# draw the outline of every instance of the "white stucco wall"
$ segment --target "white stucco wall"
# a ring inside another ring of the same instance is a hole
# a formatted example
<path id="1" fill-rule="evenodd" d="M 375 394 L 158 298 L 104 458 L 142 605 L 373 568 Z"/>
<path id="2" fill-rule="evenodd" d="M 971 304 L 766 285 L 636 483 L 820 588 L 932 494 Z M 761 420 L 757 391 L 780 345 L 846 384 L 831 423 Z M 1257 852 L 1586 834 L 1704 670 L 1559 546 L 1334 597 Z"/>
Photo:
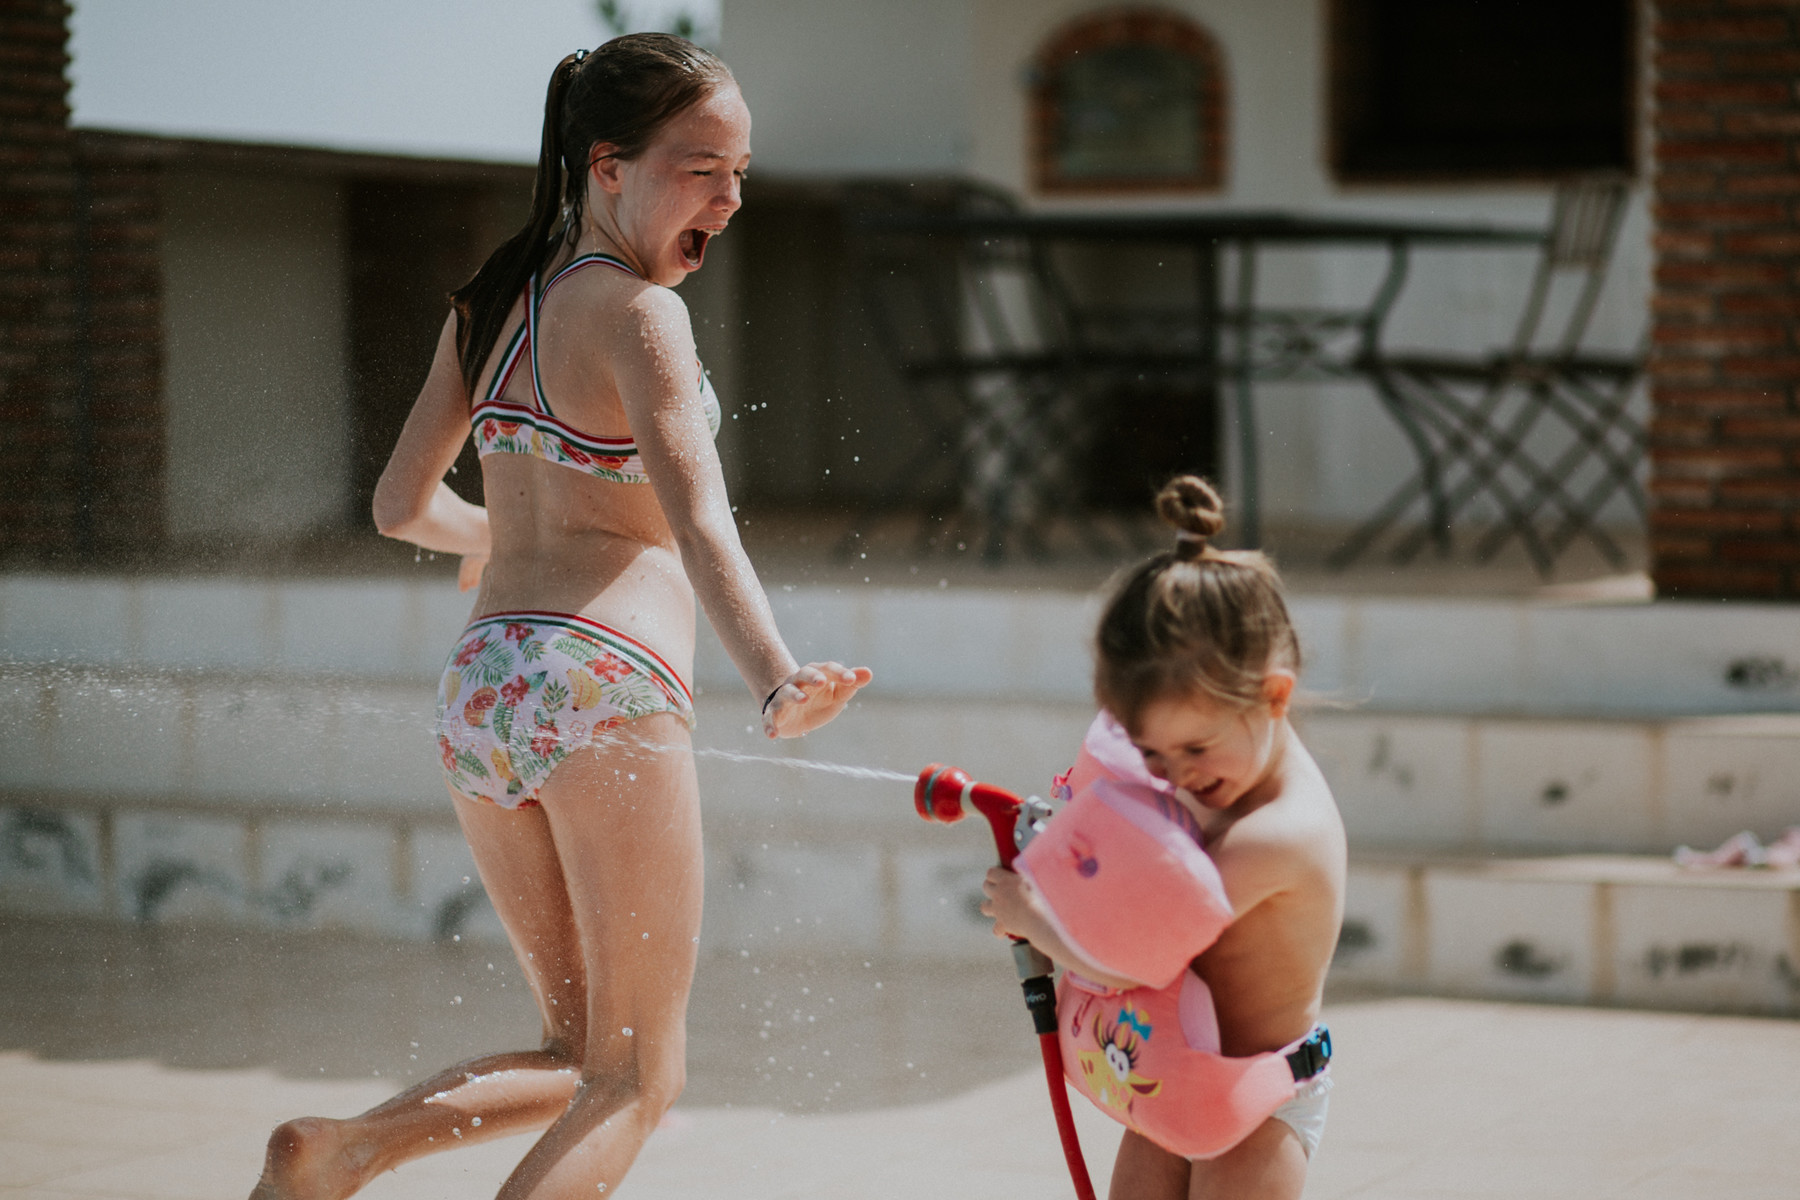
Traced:
<path id="1" fill-rule="evenodd" d="M 326 147 L 357 151 L 532 163 L 538 155 L 545 90 L 552 68 L 562 56 L 610 36 L 590 0 L 136 0 L 77 0 L 71 19 L 71 98 L 74 125 L 165 135 Z M 621 5 L 634 28 L 662 28 L 681 12 L 695 18 L 704 31 L 716 27 L 715 0 L 627 0 Z"/>
<path id="2" fill-rule="evenodd" d="M 164 237 L 168 527 L 173 537 L 277 537 L 342 525 L 348 509 L 350 416 L 345 337 L 348 298 L 343 195 L 335 181 L 194 173 L 172 175 L 164 185 Z"/>
<path id="3" fill-rule="evenodd" d="M 1343 185 L 1333 179 L 1328 166 L 1326 7 L 1322 0 L 1164 0 L 1161 6 L 1184 13 L 1210 31 L 1221 45 L 1227 79 L 1228 155 L 1226 186 L 1213 194 L 1189 196 L 1047 197 L 1030 194 L 1027 66 L 1050 35 L 1068 21 L 1102 6 L 1090 0 L 971 0 L 975 59 L 972 141 L 964 169 L 1027 197 L 1035 206 L 1060 209 L 1275 209 L 1439 221 L 1541 226 L 1549 219 L 1552 189 L 1542 184 Z M 1264 504 L 1275 520 L 1342 521 L 1370 511 L 1413 466 L 1409 449 L 1366 387 L 1266 386 L 1259 392 Z M 1425 249 L 1415 252 L 1408 283 L 1386 329 L 1389 347 L 1479 351 L 1511 338 L 1536 262 L 1532 249 Z M 1375 287 L 1385 257 L 1378 250 L 1263 251 L 1259 257 L 1258 297 L 1276 303 L 1355 304 Z M 1588 345 L 1621 349 L 1632 347 L 1644 331 L 1650 280 L 1649 222 L 1645 195 L 1633 197 Z"/>
<path id="4" fill-rule="evenodd" d="M 968 0 L 726 0 L 721 7 L 721 47 L 754 113 L 754 168 L 798 175 L 948 173 L 966 169 L 971 157 L 970 133 L 975 79 L 980 69 L 972 57 L 971 26 L 974 13 Z"/>
<path id="5" fill-rule="evenodd" d="M 1332 180 L 1327 162 L 1325 5 L 1322 0 L 1162 0 L 1208 28 L 1220 42 L 1227 76 L 1229 151 L 1226 187 L 1205 196 L 1035 197 L 1029 191 L 1026 68 L 1049 34 L 1077 15 L 1103 7 L 1092 0 L 926 0 L 904 4 L 845 3 L 840 0 L 722 0 L 722 44 L 755 112 L 758 166 L 798 175 L 961 171 L 1000 184 L 1039 207 L 1097 209 L 1242 208 L 1539 226 L 1549 217 L 1551 190 L 1543 184 L 1347 186 Z M 1268 386 L 1259 393 L 1266 509 L 1275 520 L 1346 521 L 1369 511 L 1413 465 L 1405 444 L 1365 387 Z M 1506 341 L 1514 329 L 1535 261 L 1532 250 L 1420 250 L 1387 331 L 1389 346 L 1477 351 Z M 1258 273 L 1260 299 L 1313 304 L 1356 303 L 1375 286 L 1384 259 L 1380 252 L 1338 250 L 1265 252 Z M 1633 200 L 1588 344 L 1625 350 L 1635 344 L 1645 325 L 1650 266 L 1648 213 L 1641 193 Z"/>

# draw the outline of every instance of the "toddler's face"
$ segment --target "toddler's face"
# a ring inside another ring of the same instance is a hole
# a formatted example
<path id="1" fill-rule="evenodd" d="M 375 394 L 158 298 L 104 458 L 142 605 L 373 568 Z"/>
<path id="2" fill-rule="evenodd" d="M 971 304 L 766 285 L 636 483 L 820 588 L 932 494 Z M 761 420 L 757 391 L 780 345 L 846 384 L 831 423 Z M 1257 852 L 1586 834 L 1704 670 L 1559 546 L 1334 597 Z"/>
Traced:
<path id="1" fill-rule="evenodd" d="M 1291 677 L 1273 676 L 1275 695 L 1247 710 L 1228 706 L 1206 697 L 1177 696 L 1157 699 L 1146 706 L 1131 737 L 1151 773 L 1189 791 L 1207 809 L 1228 809 L 1271 775 L 1279 760 L 1287 697 L 1292 685 Z"/>

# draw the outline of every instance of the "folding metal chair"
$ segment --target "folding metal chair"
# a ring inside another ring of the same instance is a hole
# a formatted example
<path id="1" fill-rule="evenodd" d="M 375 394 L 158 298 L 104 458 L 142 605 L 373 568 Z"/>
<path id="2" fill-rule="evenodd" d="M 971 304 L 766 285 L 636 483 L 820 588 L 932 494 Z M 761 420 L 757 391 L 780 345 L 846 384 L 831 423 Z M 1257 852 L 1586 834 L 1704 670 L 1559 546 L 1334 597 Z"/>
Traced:
<path id="1" fill-rule="evenodd" d="M 851 534 L 902 490 L 954 496 L 956 511 L 980 524 L 986 560 L 999 561 L 1015 539 L 1034 556 L 1049 553 L 1043 534 L 1052 518 L 1065 518 L 1097 551 L 1108 548 L 1080 510 L 1081 453 L 1090 440 L 1093 376 L 1084 362 L 1066 291 L 1040 248 L 1026 238 L 917 231 L 881 218 L 919 209 L 916 190 L 863 188 L 853 195 L 853 252 L 869 317 L 885 354 L 905 383 L 927 428 L 918 448 L 858 515 Z M 1016 212 L 1009 197 L 965 184 L 951 197 L 949 213 Z M 952 515 L 942 507 L 928 512 L 920 542 Z"/>
<path id="2" fill-rule="evenodd" d="M 1540 259 L 1515 335 L 1507 349 L 1483 358 L 1372 354 L 1365 367 L 1384 405 L 1409 438 L 1420 466 L 1329 558 L 1331 565 L 1342 568 L 1376 543 L 1410 511 L 1422 506 L 1424 521 L 1400 537 L 1392 550 L 1396 561 L 1410 561 L 1427 543 L 1449 555 L 1455 519 L 1482 498 L 1492 504 L 1498 517 L 1474 545 L 1475 557 L 1485 562 L 1516 536 L 1541 574 L 1551 575 L 1556 558 L 1577 538 L 1586 537 L 1614 566 L 1625 566 L 1625 553 L 1597 519 L 1614 496 L 1622 494 L 1641 516 L 1646 509 L 1638 475 L 1647 435 L 1628 407 L 1641 373 L 1643 353 L 1604 355 L 1579 350 L 1602 290 L 1630 188 L 1622 177 L 1598 176 L 1573 179 L 1558 188 Z M 1567 315 L 1548 347 L 1538 345 L 1551 299 L 1564 283 L 1574 285 Z"/>

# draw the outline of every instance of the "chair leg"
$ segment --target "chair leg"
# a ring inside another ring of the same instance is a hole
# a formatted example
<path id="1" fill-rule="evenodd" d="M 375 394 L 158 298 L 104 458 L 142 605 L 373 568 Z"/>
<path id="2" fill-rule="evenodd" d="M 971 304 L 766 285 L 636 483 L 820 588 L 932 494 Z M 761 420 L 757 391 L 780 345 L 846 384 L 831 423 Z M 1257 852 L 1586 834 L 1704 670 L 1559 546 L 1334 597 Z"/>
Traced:
<path id="1" fill-rule="evenodd" d="M 1530 461 L 1522 455 L 1523 442 L 1537 421 L 1533 406 L 1526 406 L 1502 427 L 1497 421 L 1506 390 L 1504 378 L 1491 381 L 1480 400 L 1470 404 L 1459 403 L 1452 388 L 1442 384 L 1428 391 L 1455 432 L 1451 435 L 1459 450 L 1457 459 L 1468 473 L 1448 495 L 1447 504 L 1452 517 L 1478 495 L 1488 493 L 1501 508 L 1501 527 L 1518 536 L 1540 574 L 1548 576 L 1553 566 L 1551 557 L 1529 518 L 1529 512 L 1514 495 L 1499 474 L 1510 462 L 1529 476 Z M 1406 562 L 1421 547 L 1422 541 L 1416 535 L 1395 552 Z"/>
<path id="2" fill-rule="evenodd" d="M 1409 563 L 1430 540 L 1447 539 L 1455 516 L 1480 489 L 1483 481 L 1466 476 L 1456 488 L 1447 488 L 1449 472 L 1459 464 L 1468 470 L 1466 461 L 1477 439 L 1484 434 L 1491 438 L 1491 417 L 1499 399 L 1491 387 L 1475 404 L 1458 404 L 1448 385 L 1421 375 L 1410 379 L 1416 396 L 1414 411 L 1424 420 L 1420 423 L 1433 426 L 1438 438 L 1437 511 L 1434 518 L 1444 531 L 1441 535 L 1431 526 L 1416 529 L 1402 538 L 1393 551 L 1395 562 Z M 1440 543 L 1440 557 L 1445 551 Z"/>
<path id="3" fill-rule="evenodd" d="M 1625 554 L 1597 522 L 1600 509 L 1621 490 L 1641 517 L 1647 509 L 1635 475 L 1635 462 L 1647 439 L 1640 425 L 1625 412 L 1636 382 L 1628 380 L 1610 396 L 1601 396 L 1574 375 L 1566 378 L 1570 390 L 1593 409 L 1592 418 L 1585 418 L 1572 404 L 1561 412 L 1584 444 L 1566 451 L 1565 458 L 1590 453 L 1602 464 L 1601 476 L 1579 497 L 1576 511 L 1566 512 L 1547 540 L 1553 552 L 1558 554 L 1576 537 L 1585 533 L 1616 568 L 1626 566 Z M 1612 436 L 1616 430 L 1632 450 L 1623 456 L 1612 447 Z M 1560 477 L 1573 467 L 1559 461 L 1552 471 Z"/>
<path id="4" fill-rule="evenodd" d="M 1539 381 L 1534 388 L 1535 412 L 1557 416 L 1574 434 L 1576 443 L 1563 451 L 1546 469 L 1540 468 L 1518 447 L 1513 456 L 1522 471 L 1531 477 L 1531 488 L 1519 504 L 1523 517 L 1534 522 L 1537 510 L 1550 503 L 1562 511 L 1562 519 L 1542 541 L 1552 560 L 1577 536 L 1584 534 L 1613 566 L 1623 568 L 1627 559 L 1615 540 L 1597 524 L 1599 509 L 1624 480 L 1634 492 L 1636 484 L 1630 461 L 1614 455 L 1608 439 L 1612 428 L 1622 427 L 1628 440 L 1635 440 L 1634 422 L 1621 426 L 1630 393 L 1629 385 L 1614 397 L 1603 399 L 1586 394 L 1594 411 L 1590 417 L 1567 400 L 1554 377 Z M 1590 455 L 1601 461 L 1602 478 L 1578 497 L 1571 495 L 1565 481 Z M 1477 548 L 1478 557 L 1489 557 L 1506 538 L 1506 531 L 1496 527 Z M 1576 391 L 1582 390 L 1570 376 L 1564 379 Z"/>
<path id="5" fill-rule="evenodd" d="M 1372 371 L 1376 397 L 1410 443 L 1419 467 L 1407 480 L 1394 490 L 1378 509 L 1326 556 L 1328 570 L 1343 570 L 1370 548 L 1419 499 L 1424 499 L 1427 513 L 1427 526 L 1443 557 L 1451 553 L 1450 530 L 1444 500 L 1438 451 L 1411 410 L 1412 404 L 1393 373 L 1378 367 Z"/>
<path id="6" fill-rule="evenodd" d="M 1346 568 L 1372 546 L 1415 501 L 1424 492 L 1426 485 L 1422 473 L 1416 471 L 1407 481 L 1393 491 L 1381 507 L 1354 530 L 1327 555 L 1326 564 L 1329 570 L 1338 571 Z"/>
<path id="7" fill-rule="evenodd" d="M 1571 373 L 1565 380 L 1571 392 L 1595 410 L 1591 424 L 1594 434 L 1593 450 L 1604 466 L 1608 475 L 1615 479 L 1641 518 L 1647 518 L 1647 503 L 1636 474 L 1648 444 L 1648 436 L 1642 425 L 1627 412 L 1637 382 L 1635 378 L 1623 381 L 1610 395 L 1598 392 L 1578 375 Z M 1610 435 L 1615 429 L 1627 445 L 1623 454 L 1613 448 Z"/>

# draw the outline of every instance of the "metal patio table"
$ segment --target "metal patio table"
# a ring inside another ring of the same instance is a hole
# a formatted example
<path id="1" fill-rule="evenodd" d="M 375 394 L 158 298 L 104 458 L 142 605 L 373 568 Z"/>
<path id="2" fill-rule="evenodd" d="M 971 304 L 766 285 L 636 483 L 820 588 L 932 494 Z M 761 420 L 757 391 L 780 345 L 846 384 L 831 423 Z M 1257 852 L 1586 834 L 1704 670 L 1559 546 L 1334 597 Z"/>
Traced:
<path id="1" fill-rule="evenodd" d="M 1188 213 L 1076 214 L 1025 211 L 989 203 L 953 211 L 923 211 L 901 205 L 851 212 L 849 223 L 876 329 L 904 380 L 916 383 L 947 379 L 961 383 L 995 373 L 1064 383 L 1094 373 L 1139 370 L 1192 372 L 1215 409 L 1220 389 L 1229 388 L 1237 442 L 1238 535 L 1245 545 L 1260 545 L 1262 531 L 1254 394 L 1258 381 L 1380 378 L 1382 328 L 1407 278 L 1411 252 L 1417 246 L 1517 248 L 1544 244 L 1547 231 L 1472 223 L 1449 223 L 1267 211 L 1208 210 Z M 1193 306 L 1175 321 L 1164 315 L 1083 310 L 1051 263 L 1051 247 L 1084 243 L 1147 244 L 1189 251 L 1193 260 Z M 1386 251 L 1386 267 L 1364 303 L 1345 307 L 1261 305 L 1256 299 L 1257 253 L 1265 247 L 1376 246 Z M 993 333 L 995 303 L 970 276 L 997 262 L 1014 263 L 1044 318 L 1028 346 Z M 929 272 L 918 302 L 935 314 L 936 336 L 909 335 L 881 290 L 906 270 L 908 240 L 916 247 L 922 238 L 965 268 Z M 1433 452 L 1414 412 L 1378 385 L 1376 395 L 1423 460 Z M 1006 458 L 1031 485 L 1031 456 L 1017 447 L 1067 432 L 1052 419 L 1044 429 L 1014 430 Z M 1239 267 L 1228 280 L 1222 262 L 1228 250 Z"/>

